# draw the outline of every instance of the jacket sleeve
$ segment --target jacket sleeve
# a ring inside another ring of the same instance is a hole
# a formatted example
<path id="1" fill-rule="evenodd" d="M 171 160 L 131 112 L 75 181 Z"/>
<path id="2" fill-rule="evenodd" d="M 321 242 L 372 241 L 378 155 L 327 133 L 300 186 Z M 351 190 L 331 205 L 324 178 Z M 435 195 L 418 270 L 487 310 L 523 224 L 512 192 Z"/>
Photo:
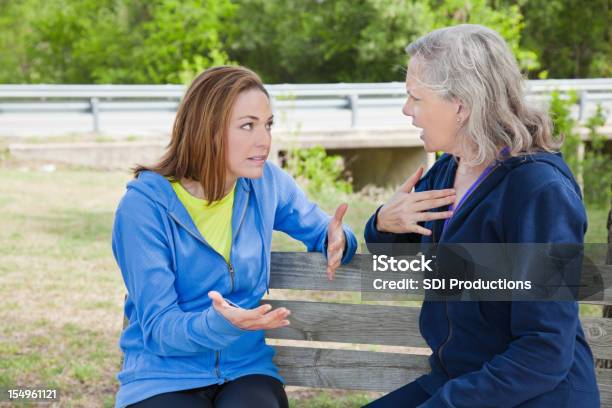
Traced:
<path id="1" fill-rule="evenodd" d="M 185 356 L 200 353 L 205 350 L 218 350 L 227 346 L 241 336 L 245 331 L 233 325 L 211 306 L 201 312 L 184 312 L 178 305 L 178 298 L 174 285 L 175 273 L 169 248 L 171 244 L 164 232 L 166 219 L 163 210 L 149 200 L 142 198 L 138 192 L 128 191 L 116 213 L 112 237 L 112 247 L 114 256 L 121 270 L 128 292 L 128 299 L 134 304 L 136 318 L 142 330 L 144 345 L 151 352 L 161 356 Z"/>
<path id="2" fill-rule="evenodd" d="M 317 205 L 310 201 L 291 176 L 279 168 L 274 167 L 275 176 L 277 187 L 278 204 L 276 209 L 273 229 L 284 232 L 305 244 L 309 252 L 322 252 L 327 259 L 327 232 L 331 217 L 321 210 Z M 343 223 L 343 228 L 346 240 L 346 244 L 341 263 L 346 264 L 351 260 L 357 250 L 357 241 L 355 235 L 347 225 Z"/>
<path id="3" fill-rule="evenodd" d="M 513 339 L 506 351 L 486 362 L 480 370 L 457 377 L 449 381 L 420 407 L 440 407 L 481 406 L 485 401 L 487 406 L 512 407 L 553 389 L 565 379 L 573 363 L 576 333 L 579 324 L 577 303 L 570 301 L 525 301 L 511 303 L 511 331 Z M 519 211 L 517 219 L 521 222 L 513 237 L 509 237 L 511 242 L 532 243 L 560 242 L 567 243 L 582 243 L 586 225 L 586 215 L 580 198 L 574 190 L 569 188 L 561 182 L 555 181 L 535 191 Z"/>

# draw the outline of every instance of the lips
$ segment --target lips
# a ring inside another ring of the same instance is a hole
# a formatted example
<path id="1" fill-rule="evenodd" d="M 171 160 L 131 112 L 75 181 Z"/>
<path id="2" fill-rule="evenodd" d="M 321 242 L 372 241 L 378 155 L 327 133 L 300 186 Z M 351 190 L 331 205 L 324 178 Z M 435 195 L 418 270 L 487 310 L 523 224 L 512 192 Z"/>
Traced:
<path id="1" fill-rule="evenodd" d="M 248 160 L 255 162 L 263 162 L 267 159 L 267 155 L 256 155 L 258 156 L 254 156 L 248 157 Z"/>

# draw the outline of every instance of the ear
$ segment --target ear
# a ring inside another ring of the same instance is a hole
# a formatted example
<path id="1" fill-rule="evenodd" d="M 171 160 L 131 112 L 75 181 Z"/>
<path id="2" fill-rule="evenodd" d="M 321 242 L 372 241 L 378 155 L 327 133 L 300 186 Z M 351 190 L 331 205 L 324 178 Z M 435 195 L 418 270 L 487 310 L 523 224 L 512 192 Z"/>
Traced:
<path id="1" fill-rule="evenodd" d="M 470 115 L 470 110 L 464 102 L 459 99 L 455 97 L 453 99 L 453 103 L 455 104 L 457 117 L 458 117 L 460 122 L 464 122 Z"/>

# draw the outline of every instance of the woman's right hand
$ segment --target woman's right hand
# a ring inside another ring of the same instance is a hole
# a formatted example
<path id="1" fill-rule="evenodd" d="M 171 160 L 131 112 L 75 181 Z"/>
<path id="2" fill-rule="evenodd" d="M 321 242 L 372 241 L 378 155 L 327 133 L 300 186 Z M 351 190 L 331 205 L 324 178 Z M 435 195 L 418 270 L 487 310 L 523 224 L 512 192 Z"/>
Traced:
<path id="1" fill-rule="evenodd" d="M 272 306 L 266 304 L 253 309 L 244 309 L 230 305 L 222 296 L 219 292 L 211 291 L 207 294 L 213 303 L 213 307 L 229 321 L 234 325 L 245 330 L 265 330 L 278 328 L 289 325 L 289 321 L 286 319 L 290 314 L 289 310 L 282 307 L 272 311 Z"/>
<path id="2" fill-rule="evenodd" d="M 419 192 L 412 192 L 413 188 L 421 177 L 424 169 L 421 165 L 418 170 L 411 176 L 379 210 L 376 222 L 376 229 L 381 232 L 400 233 L 418 233 L 424 235 L 430 235 L 431 231 L 418 225 L 417 223 L 426 221 L 444 219 L 448 218 L 452 216 L 452 211 L 436 212 L 428 212 L 427 210 L 449 205 L 455 202 L 456 194 L 454 189 L 434 190 Z"/>

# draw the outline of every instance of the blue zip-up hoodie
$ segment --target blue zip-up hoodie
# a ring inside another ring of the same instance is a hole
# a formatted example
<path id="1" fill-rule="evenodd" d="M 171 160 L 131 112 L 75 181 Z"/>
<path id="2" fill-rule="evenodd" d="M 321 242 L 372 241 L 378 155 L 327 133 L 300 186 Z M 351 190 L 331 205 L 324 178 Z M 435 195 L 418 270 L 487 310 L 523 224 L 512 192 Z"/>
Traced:
<path id="1" fill-rule="evenodd" d="M 496 302 L 424 301 L 420 316 L 420 332 L 432 350 L 430 359 L 431 373 L 418 378 L 418 382 L 432 397 L 419 407 L 519 407 L 528 408 L 599 407 L 599 395 L 594 372 L 593 356 L 587 343 L 578 316 L 577 302 Z M 376 212 L 367 223 L 365 233 L 366 243 L 436 242 L 455 243 L 582 243 L 586 231 L 587 221 L 579 187 L 560 154 L 538 153 L 504 159 L 497 163 L 493 170 L 475 189 L 456 211 L 443 231 L 443 221 L 431 221 L 420 224 L 432 231 L 432 235 L 382 233 L 376 230 Z M 444 154 L 415 186 L 416 191 L 452 188 L 457 166 L 452 156 Z"/>
<path id="2" fill-rule="evenodd" d="M 282 380 L 272 361 L 274 350 L 265 344 L 263 330 L 247 331 L 234 326 L 213 308 L 207 292 L 214 290 L 241 307 L 249 309 L 257 306 L 268 289 L 272 230 L 280 230 L 303 242 L 309 251 L 325 252 L 329 217 L 306 197 L 290 176 L 274 165 L 266 163 L 262 177 L 258 179 L 239 178 L 236 185 L 232 219 L 232 243 L 229 263 L 207 244 L 167 180 L 156 173 L 145 171 L 127 185 L 127 191 L 116 212 L 112 241 L 113 251 L 128 291 L 124 310 L 129 322 L 120 339 L 120 346 L 124 354 L 122 370 L 117 376 L 120 386 L 116 399 L 116 407 L 124 407 L 157 394 L 221 383 L 251 374 L 265 374 Z M 344 225 L 347 244 L 342 263 L 348 263 L 356 251 L 357 244 L 354 234 Z"/>

